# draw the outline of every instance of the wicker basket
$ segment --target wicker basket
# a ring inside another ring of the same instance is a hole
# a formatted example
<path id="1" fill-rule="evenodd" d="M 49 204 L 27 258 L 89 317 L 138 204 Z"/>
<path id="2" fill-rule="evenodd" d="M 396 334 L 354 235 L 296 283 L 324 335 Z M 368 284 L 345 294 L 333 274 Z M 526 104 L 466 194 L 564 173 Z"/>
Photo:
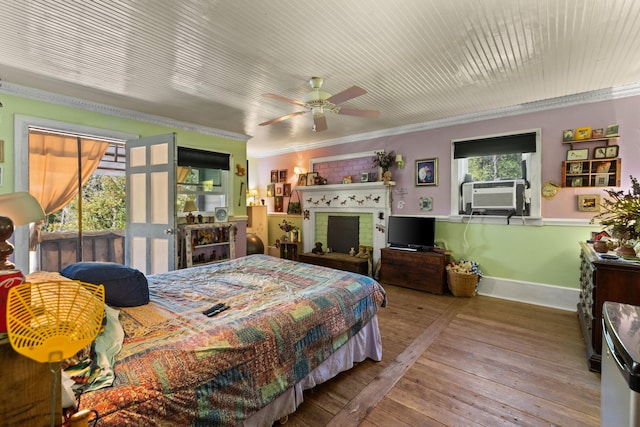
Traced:
<path id="1" fill-rule="evenodd" d="M 473 297 L 476 293 L 476 287 L 480 276 L 473 274 L 459 273 L 449 270 L 447 272 L 449 288 L 454 296 L 465 297 Z"/>

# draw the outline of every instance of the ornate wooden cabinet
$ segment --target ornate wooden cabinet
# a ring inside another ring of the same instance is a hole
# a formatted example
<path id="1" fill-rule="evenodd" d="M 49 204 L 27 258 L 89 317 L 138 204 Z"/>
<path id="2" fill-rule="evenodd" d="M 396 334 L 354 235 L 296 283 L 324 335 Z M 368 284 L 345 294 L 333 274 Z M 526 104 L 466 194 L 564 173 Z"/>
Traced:
<path id="1" fill-rule="evenodd" d="M 433 252 L 414 252 L 385 248 L 381 250 L 381 263 L 380 282 L 439 294 L 444 294 L 446 287 L 446 273 L 445 268 L 449 261 L 450 255 Z"/>
<path id="2" fill-rule="evenodd" d="M 577 307 L 577 311 L 586 347 L 589 369 L 599 373 L 601 362 L 602 334 L 602 309 L 604 301 L 611 301 L 636 305 L 640 305 L 640 263 L 622 260 L 609 260 L 603 259 L 595 252 L 590 244 L 581 242 L 580 262 L 580 299 Z"/>

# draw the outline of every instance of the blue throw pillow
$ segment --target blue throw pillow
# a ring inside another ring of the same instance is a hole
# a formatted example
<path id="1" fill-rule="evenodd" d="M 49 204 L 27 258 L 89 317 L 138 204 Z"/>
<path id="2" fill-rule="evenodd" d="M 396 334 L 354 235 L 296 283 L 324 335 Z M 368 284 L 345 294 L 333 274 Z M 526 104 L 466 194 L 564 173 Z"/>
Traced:
<path id="1" fill-rule="evenodd" d="M 147 304 L 149 301 L 149 292 L 147 279 L 143 273 L 138 270 L 117 263 L 97 262 L 78 262 L 70 265 L 64 268 L 60 273 L 67 278 L 94 284 L 102 284 L 105 288 L 105 302 L 109 305 L 121 307 L 132 307 Z"/>

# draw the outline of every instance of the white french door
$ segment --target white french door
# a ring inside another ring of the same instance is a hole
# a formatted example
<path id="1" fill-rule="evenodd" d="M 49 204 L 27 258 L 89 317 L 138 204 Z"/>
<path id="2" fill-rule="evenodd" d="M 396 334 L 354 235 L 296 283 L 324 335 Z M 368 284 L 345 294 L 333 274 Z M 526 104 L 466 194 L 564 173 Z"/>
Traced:
<path id="1" fill-rule="evenodd" d="M 175 208 L 176 134 L 172 133 L 157 136 L 128 140 L 126 144 L 127 220 L 125 250 L 125 264 L 139 270 L 145 274 L 155 274 L 174 270 L 176 265 Z"/>

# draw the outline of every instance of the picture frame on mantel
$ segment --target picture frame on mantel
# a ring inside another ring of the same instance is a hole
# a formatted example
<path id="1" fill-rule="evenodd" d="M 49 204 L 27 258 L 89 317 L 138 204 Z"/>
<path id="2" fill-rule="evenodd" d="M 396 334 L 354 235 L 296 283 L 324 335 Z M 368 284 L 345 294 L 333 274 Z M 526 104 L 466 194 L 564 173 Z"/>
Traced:
<path id="1" fill-rule="evenodd" d="M 316 172 L 308 172 L 306 175 L 307 182 L 306 183 L 307 186 L 311 186 L 315 185 L 315 179 L 318 175 L 318 173 Z"/>

